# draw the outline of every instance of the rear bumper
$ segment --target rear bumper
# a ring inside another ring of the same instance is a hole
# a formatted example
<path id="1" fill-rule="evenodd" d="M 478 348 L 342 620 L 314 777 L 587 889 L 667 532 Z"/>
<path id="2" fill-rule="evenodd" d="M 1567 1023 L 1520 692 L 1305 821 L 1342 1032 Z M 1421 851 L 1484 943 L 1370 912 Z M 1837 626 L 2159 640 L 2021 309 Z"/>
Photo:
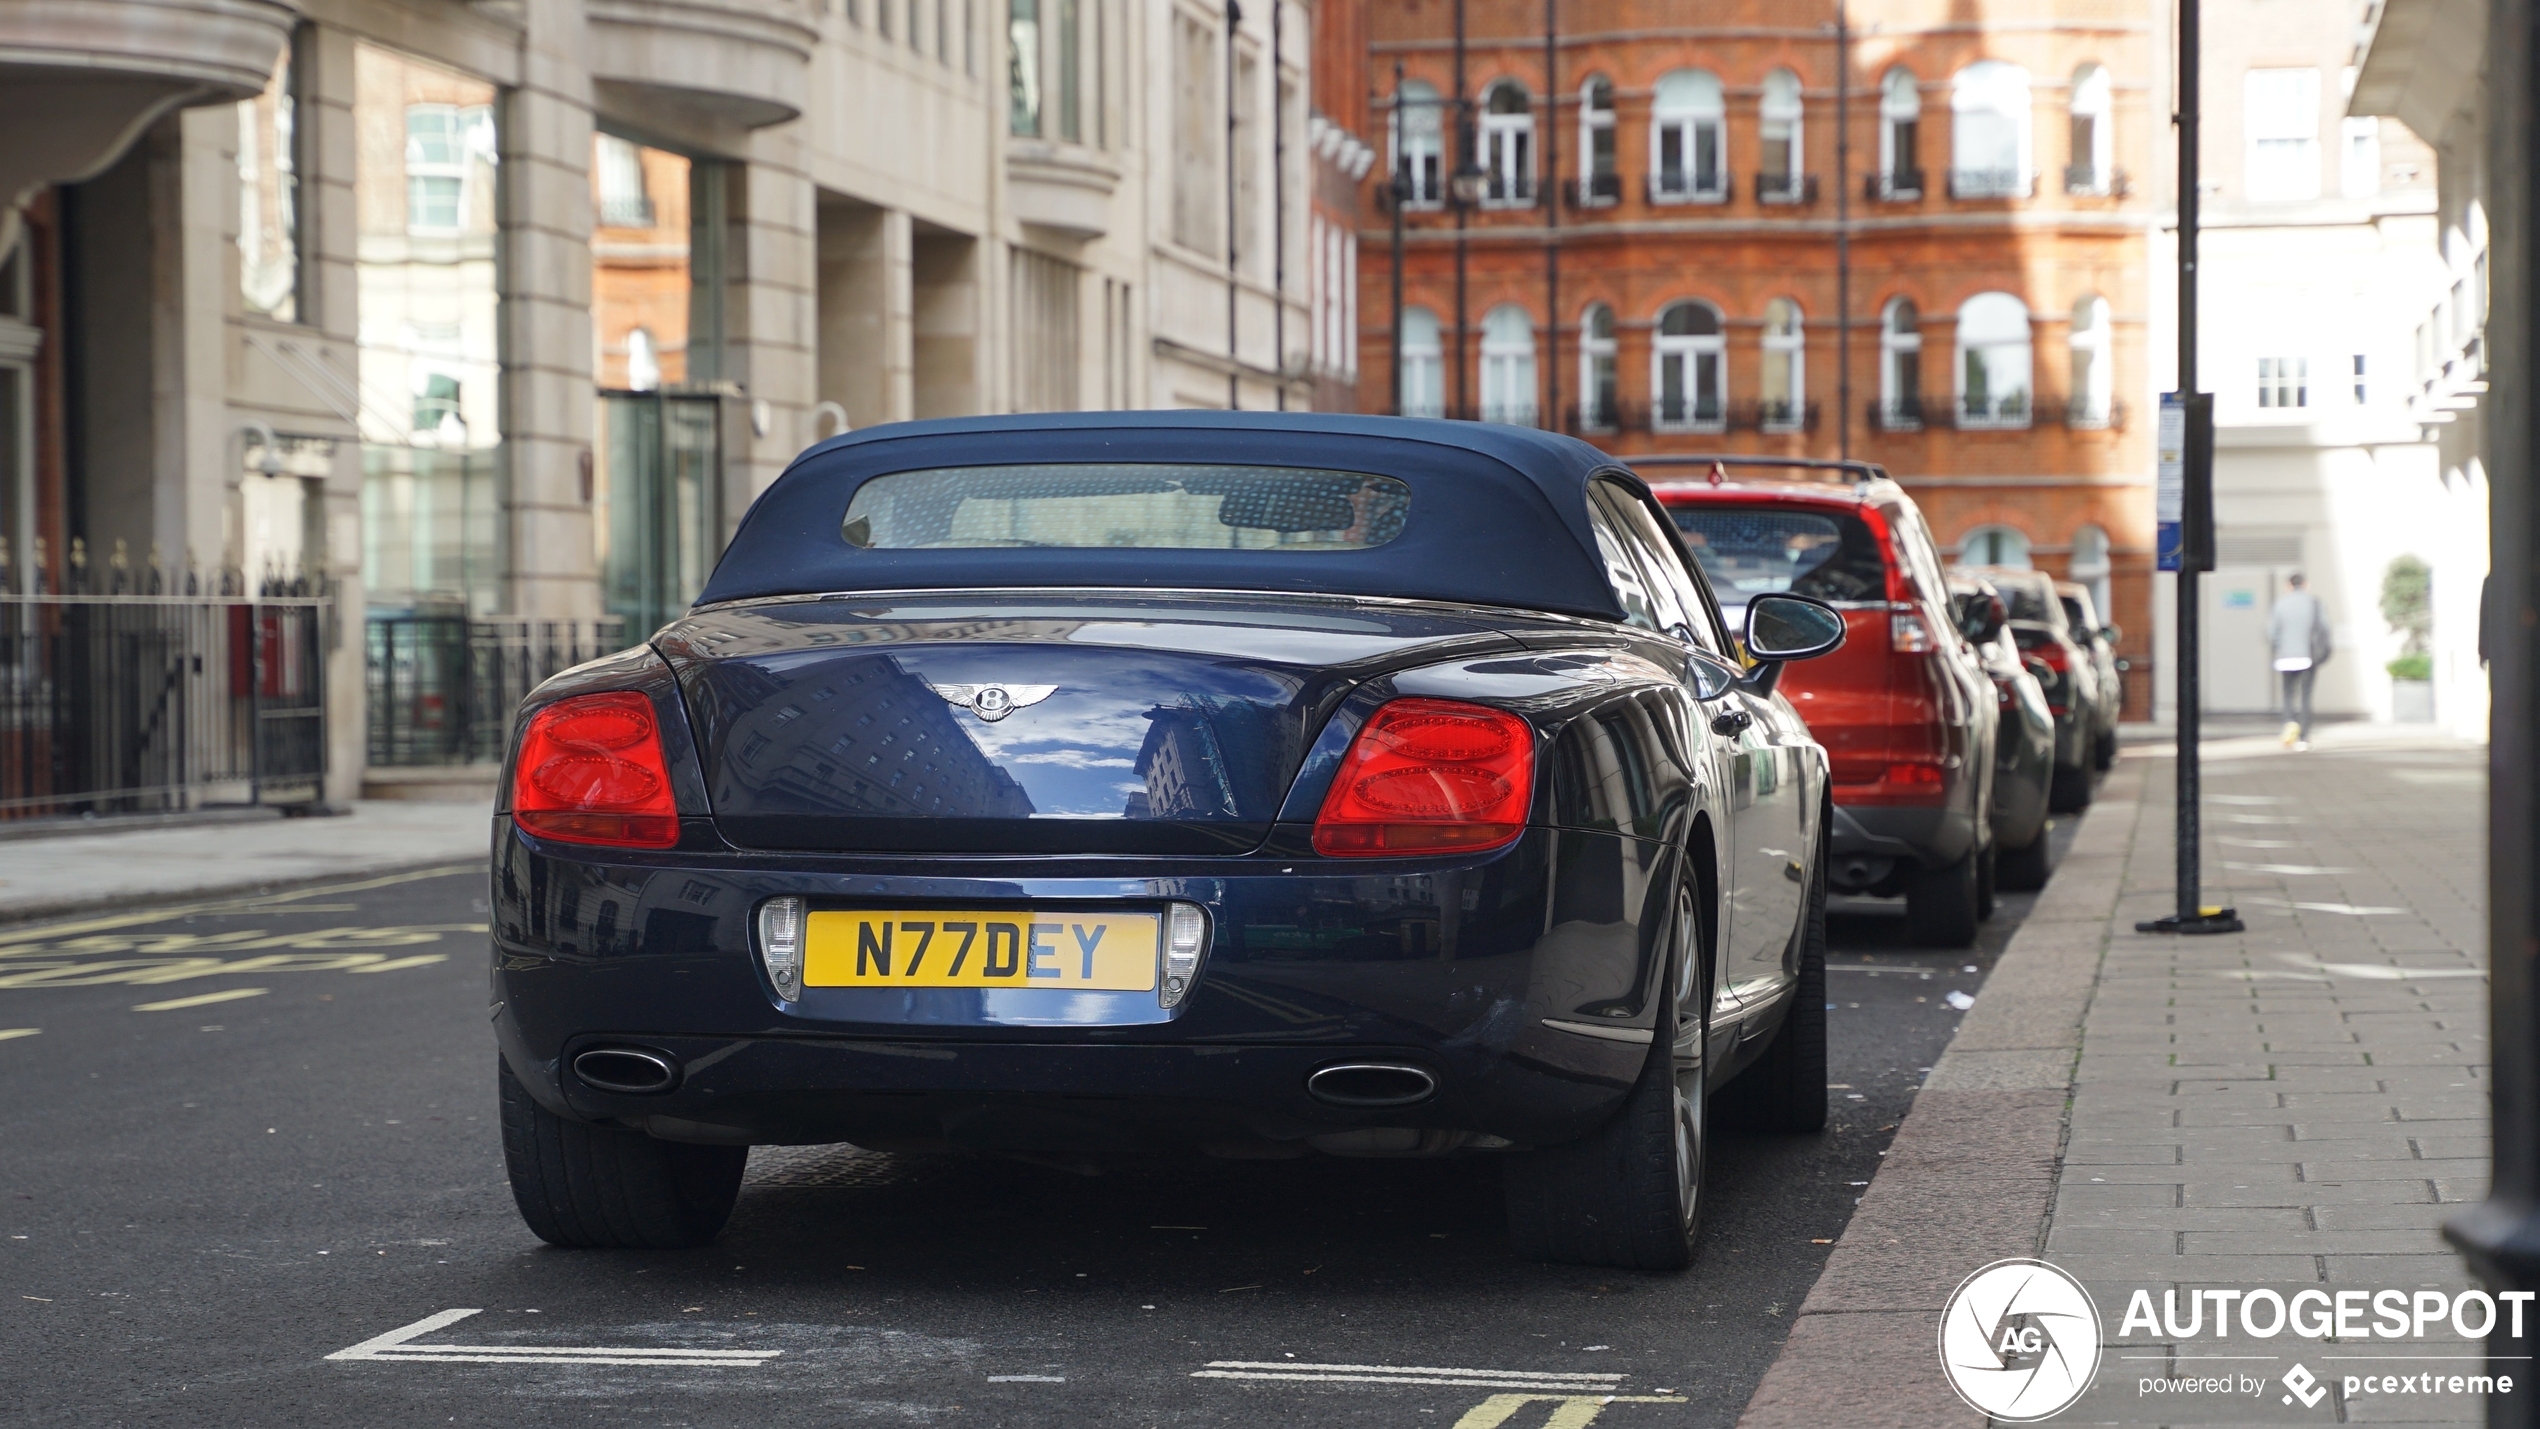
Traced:
<path id="1" fill-rule="evenodd" d="M 1976 843 L 1975 817 L 1954 803 L 1941 807 L 1834 806 L 1831 830 L 1831 850 L 1839 873 L 1846 860 L 1887 860 L 1921 869 L 1943 868 L 1964 856 Z"/>
<path id="2" fill-rule="evenodd" d="M 527 838 L 498 819 L 494 861 L 493 1020 L 501 1052 L 532 1095 L 554 1112 L 684 1140 L 1072 1152 L 1170 1146 L 1255 1147 L 1368 1127 L 1412 1127 L 1532 1144 L 1578 1137 L 1612 1114 L 1645 1061 L 1657 1003 L 1656 932 L 1671 876 L 1663 849 L 1614 833 L 1535 829 L 1505 849 L 1455 860 L 1231 860 L 873 859 L 577 849 Z M 810 991 L 798 1005 L 777 999 L 758 964 L 750 926 L 759 901 L 786 893 L 829 906 L 1190 899 L 1210 910 L 1213 939 L 1190 997 L 1168 1012 L 1149 994 Z M 1413 1105 L 1372 1110 L 1327 1104 L 1306 1090 L 1315 1070 L 1349 1060 L 1412 1064 L 1436 1078 L 1436 1093 Z M 575 1075 L 573 1058 L 601 1046 L 662 1054 L 680 1073 L 668 1091 L 606 1093 Z M 1547 1021 L 1594 1027 L 1603 1037 L 1548 1026 Z"/>

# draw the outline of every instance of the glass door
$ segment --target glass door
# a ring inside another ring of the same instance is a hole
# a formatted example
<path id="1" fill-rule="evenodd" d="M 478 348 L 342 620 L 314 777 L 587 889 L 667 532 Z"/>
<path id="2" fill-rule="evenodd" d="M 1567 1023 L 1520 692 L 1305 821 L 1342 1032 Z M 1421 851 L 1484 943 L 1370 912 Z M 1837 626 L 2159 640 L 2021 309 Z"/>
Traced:
<path id="1" fill-rule="evenodd" d="M 605 609 L 625 619 L 629 638 L 643 638 L 684 611 L 702 589 L 721 545 L 720 397 L 659 392 L 604 391 L 600 394 L 602 439 L 594 500 L 600 506 L 601 574 Z"/>

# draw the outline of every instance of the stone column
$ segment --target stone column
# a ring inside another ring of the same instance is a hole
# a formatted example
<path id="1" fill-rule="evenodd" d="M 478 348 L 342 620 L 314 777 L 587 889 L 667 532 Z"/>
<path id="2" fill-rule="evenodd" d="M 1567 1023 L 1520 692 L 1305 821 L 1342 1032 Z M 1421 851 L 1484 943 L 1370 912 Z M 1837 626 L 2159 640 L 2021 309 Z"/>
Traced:
<path id="1" fill-rule="evenodd" d="M 505 334 L 507 603 L 512 613 L 536 617 L 585 618 L 600 614 L 600 597 L 594 563 L 590 480 L 595 409 L 591 317 L 593 218 L 589 174 L 593 129 L 583 7 L 578 0 L 527 0 L 521 84 L 506 95 L 500 130 L 504 200 L 503 326 Z"/>
<path id="2" fill-rule="evenodd" d="M 750 503 L 811 439 L 810 411 L 816 399 L 817 255 L 815 192 L 788 137 L 768 134 L 753 146 L 758 156 L 741 169 L 727 236 L 727 340 L 724 375 L 737 384 L 743 398 L 737 419 L 725 422 L 725 512 L 726 536 Z"/>

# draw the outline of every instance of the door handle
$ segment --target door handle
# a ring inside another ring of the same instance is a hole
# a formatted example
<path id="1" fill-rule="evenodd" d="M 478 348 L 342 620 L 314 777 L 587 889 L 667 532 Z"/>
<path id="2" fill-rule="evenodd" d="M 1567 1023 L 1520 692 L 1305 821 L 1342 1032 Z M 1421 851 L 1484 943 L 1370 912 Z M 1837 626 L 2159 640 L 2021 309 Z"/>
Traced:
<path id="1" fill-rule="evenodd" d="M 1710 727 L 1715 734 L 1725 737 L 1733 737 L 1753 725 L 1753 716 L 1743 710 L 1731 709 L 1719 712 L 1712 717 Z"/>

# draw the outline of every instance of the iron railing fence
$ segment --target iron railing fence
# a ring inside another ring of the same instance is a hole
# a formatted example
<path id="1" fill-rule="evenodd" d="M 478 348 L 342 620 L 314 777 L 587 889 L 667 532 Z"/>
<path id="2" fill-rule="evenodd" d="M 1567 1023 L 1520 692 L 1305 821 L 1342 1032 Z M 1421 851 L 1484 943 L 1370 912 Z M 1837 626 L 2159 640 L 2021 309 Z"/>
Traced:
<path id="1" fill-rule="evenodd" d="M 558 672 L 625 647 L 624 621 L 618 617 L 578 620 L 544 620 L 429 613 L 374 615 L 367 621 L 367 759 L 373 767 L 409 767 L 497 762 L 506 754 L 514 711 L 529 692 Z"/>
<path id="2" fill-rule="evenodd" d="M 216 803 L 314 804 L 322 800 L 327 757 L 324 655 L 333 596 L 303 580 L 263 582 L 263 593 L 247 594 L 248 581 L 229 575 L 201 581 L 188 575 L 185 594 L 0 593 L 0 819 L 172 811 Z M 146 582 L 114 582 L 164 588 L 155 570 Z"/>

